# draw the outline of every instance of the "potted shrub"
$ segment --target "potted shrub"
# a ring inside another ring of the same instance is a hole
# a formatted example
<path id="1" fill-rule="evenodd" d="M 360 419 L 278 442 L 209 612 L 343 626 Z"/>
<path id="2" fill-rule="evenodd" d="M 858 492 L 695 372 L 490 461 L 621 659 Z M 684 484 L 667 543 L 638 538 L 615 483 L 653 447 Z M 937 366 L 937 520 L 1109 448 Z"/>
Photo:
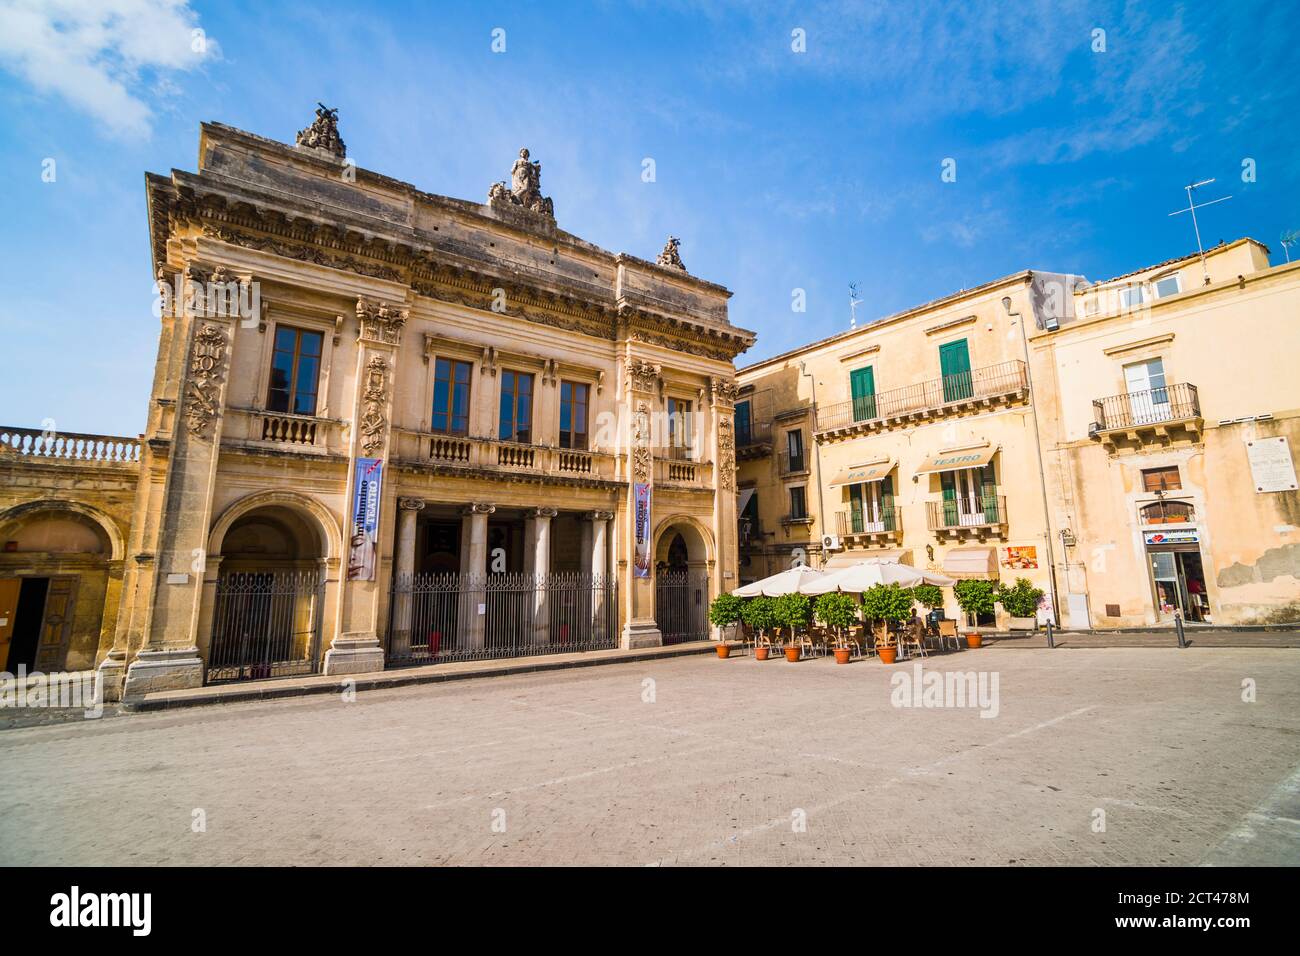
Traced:
<path id="1" fill-rule="evenodd" d="M 896 660 L 897 648 L 897 639 L 890 631 L 890 625 L 901 623 L 912 616 L 913 595 L 911 589 L 905 589 L 896 584 L 877 584 L 863 593 L 863 614 L 868 619 L 881 622 L 881 629 L 876 638 L 876 648 L 883 664 L 891 664 Z"/>
<path id="2" fill-rule="evenodd" d="M 768 659 L 769 647 L 759 645 L 757 641 L 766 635 L 767 631 L 776 626 L 776 620 L 774 612 L 774 599 L 761 596 L 746 601 L 741 611 L 741 620 L 752 629 L 756 637 L 755 658 L 760 661 Z"/>
<path id="3" fill-rule="evenodd" d="M 928 610 L 932 610 L 943 607 L 944 601 L 942 589 L 938 585 L 923 583 L 911 588 L 914 599 Z"/>
<path id="4" fill-rule="evenodd" d="M 1022 577 L 1016 579 L 1013 586 L 1000 588 L 997 600 L 1011 617 L 1010 626 L 1012 630 L 1022 630 L 1035 631 L 1037 626 L 1036 614 L 1039 602 L 1045 593 L 1043 589 L 1035 587 L 1028 579 Z"/>
<path id="5" fill-rule="evenodd" d="M 838 592 L 831 592 L 818 596 L 814 604 L 814 616 L 834 632 L 836 639 L 834 647 L 834 654 L 837 664 L 848 664 L 851 654 L 851 649 L 844 638 L 844 631 L 858 622 L 858 605 L 850 595 Z"/>
<path id="6" fill-rule="evenodd" d="M 800 659 L 800 648 L 795 641 L 798 629 L 807 626 L 811 619 L 812 610 L 809 598 L 804 595 L 794 593 L 782 595 L 774 600 L 774 612 L 778 628 L 789 630 L 789 638 L 784 648 L 787 661 L 796 662 Z"/>
<path id="7" fill-rule="evenodd" d="M 975 616 L 994 613 L 997 588 L 995 582 L 984 580 L 960 580 L 954 586 L 954 593 L 959 606 L 966 615 Z M 965 635 L 969 648 L 981 647 L 982 639 L 978 632 L 968 629 Z"/>
<path id="8" fill-rule="evenodd" d="M 721 629 L 735 626 L 741 619 L 741 614 L 744 603 L 741 598 L 729 593 L 722 593 L 715 598 L 708 609 L 709 622 Z M 720 638 L 717 648 L 719 658 L 726 659 L 729 655 L 730 646 L 720 632 Z"/>

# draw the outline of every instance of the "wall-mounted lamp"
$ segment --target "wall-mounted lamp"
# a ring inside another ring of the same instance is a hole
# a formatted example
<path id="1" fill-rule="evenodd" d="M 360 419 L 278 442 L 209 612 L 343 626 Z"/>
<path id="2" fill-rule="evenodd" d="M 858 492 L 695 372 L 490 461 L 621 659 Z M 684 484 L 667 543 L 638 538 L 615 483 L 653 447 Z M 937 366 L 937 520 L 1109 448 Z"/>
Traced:
<path id="1" fill-rule="evenodd" d="M 934 548 L 930 543 L 925 546 L 928 560 L 932 562 L 935 556 L 934 553 Z"/>

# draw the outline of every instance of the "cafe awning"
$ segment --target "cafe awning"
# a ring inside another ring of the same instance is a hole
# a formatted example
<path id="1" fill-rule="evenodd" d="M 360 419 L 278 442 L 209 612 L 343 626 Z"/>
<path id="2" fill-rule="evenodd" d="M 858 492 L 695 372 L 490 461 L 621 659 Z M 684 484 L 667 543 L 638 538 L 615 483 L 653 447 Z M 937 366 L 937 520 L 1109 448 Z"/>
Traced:
<path id="1" fill-rule="evenodd" d="M 849 466 L 840 471 L 830 483 L 831 487 L 879 481 L 885 478 L 894 467 L 894 462 L 891 458 L 876 462 L 862 465 Z"/>
<path id="2" fill-rule="evenodd" d="M 883 549 L 881 550 L 855 550 L 831 555 L 826 561 L 823 570 L 828 570 L 845 567 L 870 559 L 879 561 L 912 565 L 910 549 Z"/>
<path id="3" fill-rule="evenodd" d="M 959 578 L 996 580 L 998 576 L 998 566 L 996 549 L 989 547 L 960 547 L 949 550 L 943 557 L 943 570 L 945 574 Z"/>
<path id="4" fill-rule="evenodd" d="M 989 464 L 998 450 L 998 446 L 991 445 L 980 448 L 964 449 L 938 453 L 930 456 L 915 470 L 916 475 L 947 471 L 981 468 Z"/>

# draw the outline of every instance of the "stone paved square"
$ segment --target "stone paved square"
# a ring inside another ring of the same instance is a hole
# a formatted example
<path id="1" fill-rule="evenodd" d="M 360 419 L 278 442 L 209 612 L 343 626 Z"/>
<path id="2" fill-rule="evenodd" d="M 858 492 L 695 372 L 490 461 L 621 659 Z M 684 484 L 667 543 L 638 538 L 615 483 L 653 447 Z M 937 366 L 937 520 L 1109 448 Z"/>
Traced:
<path id="1" fill-rule="evenodd" d="M 855 662 L 687 658 L 361 693 L 352 704 L 330 696 L 54 723 L 0 731 L 0 862 L 7 864 L 610 864 L 643 865 L 876 864 L 1102 865 L 1297 864 L 1300 856 L 1300 654 L 1291 649 L 1245 648 L 1039 650 L 1001 647 L 932 657 L 925 671 L 983 670 L 998 675 L 998 717 L 981 718 L 977 709 L 902 709 L 891 706 L 891 676 L 913 666 Z M 1256 702 L 1242 702 L 1244 678 L 1256 681 Z M 206 818 L 206 832 L 191 831 L 196 809 Z M 1092 831 L 1098 810 L 1105 812 L 1105 833 Z"/>

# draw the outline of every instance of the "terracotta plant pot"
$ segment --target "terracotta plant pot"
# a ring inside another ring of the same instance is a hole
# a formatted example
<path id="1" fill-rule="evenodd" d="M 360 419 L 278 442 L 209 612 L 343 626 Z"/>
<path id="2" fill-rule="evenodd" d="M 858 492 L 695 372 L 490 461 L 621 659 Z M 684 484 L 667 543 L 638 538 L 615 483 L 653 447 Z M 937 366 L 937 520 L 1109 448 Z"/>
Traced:
<path id="1" fill-rule="evenodd" d="M 800 659 L 800 647 L 785 647 L 784 651 L 787 661 L 792 662 L 798 662 Z"/>
<path id="2" fill-rule="evenodd" d="M 969 633 L 965 636 L 969 648 L 978 648 L 982 646 L 982 637 L 977 633 Z"/>
<path id="3" fill-rule="evenodd" d="M 835 659 L 837 664 L 846 664 L 850 662 L 851 652 L 851 648 L 835 648 L 834 651 Z"/>
<path id="4" fill-rule="evenodd" d="M 716 648 L 719 659 L 725 659 L 729 658 L 730 646 L 724 643 L 719 643 Z"/>
<path id="5" fill-rule="evenodd" d="M 769 656 L 769 647 L 757 647 L 755 650 L 755 658 L 759 661 L 766 661 Z"/>
<path id="6" fill-rule="evenodd" d="M 892 664 L 896 661 L 897 647 L 883 647 L 878 649 L 878 654 L 880 659 L 883 664 Z"/>

